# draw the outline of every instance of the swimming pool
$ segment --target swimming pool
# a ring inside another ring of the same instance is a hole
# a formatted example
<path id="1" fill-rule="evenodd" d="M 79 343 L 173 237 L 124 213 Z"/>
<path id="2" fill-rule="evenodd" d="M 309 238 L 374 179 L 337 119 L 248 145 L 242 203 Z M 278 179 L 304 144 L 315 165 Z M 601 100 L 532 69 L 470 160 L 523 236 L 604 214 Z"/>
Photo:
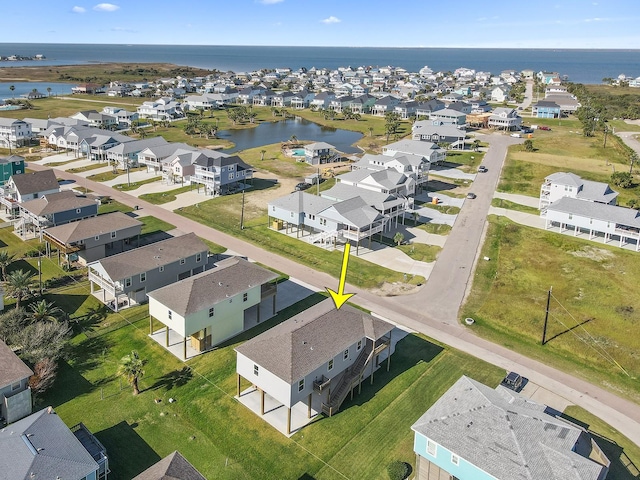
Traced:
<path id="1" fill-rule="evenodd" d="M 303 149 L 294 149 L 292 150 L 293 156 L 305 156 L 305 150 Z"/>
<path id="2" fill-rule="evenodd" d="M 21 109 L 24 107 L 17 105 L 1 105 L 0 107 L 0 111 L 4 111 L 17 110 Z"/>

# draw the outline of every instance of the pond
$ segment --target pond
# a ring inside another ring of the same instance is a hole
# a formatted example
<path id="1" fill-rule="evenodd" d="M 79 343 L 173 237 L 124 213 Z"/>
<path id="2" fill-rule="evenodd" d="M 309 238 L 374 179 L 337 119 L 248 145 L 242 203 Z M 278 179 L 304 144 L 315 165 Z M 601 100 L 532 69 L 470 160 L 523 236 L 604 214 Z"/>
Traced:
<path id="1" fill-rule="evenodd" d="M 339 151 L 346 154 L 353 154 L 361 151 L 352 145 L 362 138 L 363 134 L 356 132 L 324 126 L 296 117 L 297 118 L 274 122 L 264 122 L 256 127 L 238 130 L 226 130 L 218 132 L 218 137 L 234 142 L 235 147 L 223 151 L 229 153 L 270 144 L 285 142 L 294 136 L 300 141 L 325 142 L 331 144 Z"/>
<path id="2" fill-rule="evenodd" d="M 71 88 L 78 84 L 51 82 L 23 82 L 15 81 L 13 82 L 0 82 L 0 99 L 19 99 L 23 95 L 27 94 L 33 90 L 34 88 L 45 95 L 50 95 L 46 88 L 51 88 L 50 96 L 71 94 Z M 15 88 L 12 92 L 10 88 L 13 85 Z"/>

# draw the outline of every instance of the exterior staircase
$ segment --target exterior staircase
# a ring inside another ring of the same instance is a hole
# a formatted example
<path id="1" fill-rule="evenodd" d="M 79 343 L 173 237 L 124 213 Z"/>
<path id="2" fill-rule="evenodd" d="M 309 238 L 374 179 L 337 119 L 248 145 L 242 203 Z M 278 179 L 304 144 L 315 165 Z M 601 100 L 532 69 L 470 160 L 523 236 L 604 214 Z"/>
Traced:
<path id="1" fill-rule="evenodd" d="M 332 392 L 327 403 L 322 403 L 322 413 L 330 417 L 337 412 L 349 393 L 361 380 L 363 372 L 373 357 L 375 351 L 372 345 L 368 345 L 362 351 L 352 366 L 346 369 L 340 381 Z"/>

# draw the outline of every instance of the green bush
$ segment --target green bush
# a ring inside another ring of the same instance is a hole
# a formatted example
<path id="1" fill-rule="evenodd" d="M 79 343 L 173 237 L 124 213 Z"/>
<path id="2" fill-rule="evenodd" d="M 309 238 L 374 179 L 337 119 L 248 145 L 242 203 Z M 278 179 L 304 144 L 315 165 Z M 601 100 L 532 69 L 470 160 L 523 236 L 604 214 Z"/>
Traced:
<path id="1" fill-rule="evenodd" d="M 409 473 L 408 465 L 404 462 L 397 460 L 390 463 L 387 467 L 387 472 L 390 480 L 405 480 Z"/>

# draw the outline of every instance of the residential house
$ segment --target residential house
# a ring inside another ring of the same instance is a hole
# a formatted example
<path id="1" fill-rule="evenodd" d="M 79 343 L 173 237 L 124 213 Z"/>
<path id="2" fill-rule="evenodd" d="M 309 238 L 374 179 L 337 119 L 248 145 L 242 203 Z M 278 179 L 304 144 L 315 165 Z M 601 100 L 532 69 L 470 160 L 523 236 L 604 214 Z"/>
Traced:
<path id="1" fill-rule="evenodd" d="M 383 146 L 383 155 L 394 156 L 399 154 L 406 155 L 416 155 L 422 157 L 432 165 L 436 165 L 445 160 L 446 156 L 446 151 L 435 143 L 427 141 L 411 140 L 402 140 Z"/>
<path id="2" fill-rule="evenodd" d="M 327 164 L 325 163 L 339 162 L 343 157 L 336 151 L 334 146 L 325 142 L 315 142 L 304 146 L 305 158 L 306 162 L 312 165 Z"/>
<path id="3" fill-rule="evenodd" d="M 391 194 L 405 197 L 414 195 L 416 186 L 415 181 L 412 177 L 400 172 L 393 168 L 388 168 L 375 171 L 366 169 L 359 169 L 344 173 L 336 177 L 336 181 L 343 184 L 387 194 Z M 392 157 L 386 157 L 393 161 Z"/>
<path id="4" fill-rule="evenodd" d="M 155 120 L 171 120 L 184 117 L 184 113 L 181 104 L 173 99 L 168 97 L 162 97 L 155 100 L 143 102 L 142 106 L 137 107 L 137 112 L 140 118 L 149 118 Z"/>
<path id="5" fill-rule="evenodd" d="M 32 136 L 31 125 L 25 121 L 16 119 L 0 117 L 0 148 L 4 148 L 8 149 L 22 147 L 28 144 L 31 140 Z"/>
<path id="6" fill-rule="evenodd" d="M 43 229 L 96 216 L 98 211 L 99 199 L 76 194 L 70 190 L 46 194 L 38 198 L 18 204 L 20 212 L 20 220 L 14 225 L 14 229 L 23 236 L 30 232 L 42 235 Z"/>
<path id="7" fill-rule="evenodd" d="M 282 92 L 274 94 L 271 100 L 271 107 L 291 107 L 291 102 L 295 94 L 287 90 Z"/>
<path id="8" fill-rule="evenodd" d="M 448 125 L 461 126 L 466 124 L 466 114 L 462 112 L 448 108 L 440 109 L 441 110 L 432 111 L 429 117 L 429 121 L 434 125 Z"/>
<path id="9" fill-rule="evenodd" d="M 418 118 L 423 117 L 429 117 L 434 112 L 445 108 L 445 104 L 439 100 L 435 99 L 432 99 L 426 102 L 420 102 L 416 107 L 416 115 Z"/>
<path id="10" fill-rule="evenodd" d="M 512 108 L 498 107 L 493 112 L 488 121 L 488 127 L 504 130 L 515 130 L 519 129 L 522 123 L 522 119 L 518 114 L 516 110 Z"/>
<path id="11" fill-rule="evenodd" d="M 7 183 L 11 176 L 21 174 L 25 172 L 25 167 L 24 158 L 20 156 L 16 155 L 12 155 L 8 157 L 0 157 L 0 187 Z"/>
<path id="12" fill-rule="evenodd" d="M 29 385 L 29 378 L 33 375 L 33 371 L 28 367 L 22 361 L 13 351 L 13 350 L 0 339 L 0 429 L 5 422 L 10 424 L 32 413 L 32 400 L 31 391 Z"/>
<path id="13" fill-rule="evenodd" d="M 286 434 L 290 435 L 292 431 L 292 411 L 299 403 L 307 412 L 307 418 L 311 418 L 314 411 L 330 416 L 337 413 L 348 394 L 361 385 L 363 379 L 370 377 L 373 384 L 373 375 L 385 359 L 387 371 L 394 348 L 391 336 L 393 325 L 348 305 L 336 309 L 332 300 L 328 299 L 319 303 L 237 347 L 237 399 L 243 403 L 243 396 L 259 395 L 261 409 L 255 413 L 265 416 L 265 396 L 272 403 L 284 406 L 287 411 Z M 243 378 L 253 386 L 243 392 L 241 384 Z"/>
<path id="14" fill-rule="evenodd" d="M 370 113 L 372 106 L 376 103 L 376 98 L 368 94 L 361 94 L 363 95 L 356 96 L 351 100 L 348 106 L 351 108 L 352 113 L 361 115 L 366 113 Z"/>
<path id="15" fill-rule="evenodd" d="M 394 112 L 398 114 L 400 118 L 406 120 L 413 116 L 417 116 L 416 114 L 418 106 L 418 101 L 403 101 L 398 105 L 394 108 Z"/>
<path id="16" fill-rule="evenodd" d="M 374 104 L 371 109 L 371 114 L 377 116 L 383 116 L 388 113 L 394 112 L 396 106 L 400 104 L 401 99 L 390 95 L 388 95 L 378 99 Z"/>
<path id="17" fill-rule="evenodd" d="M 364 169 L 373 171 L 377 171 L 391 169 L 410 177 L 415 181 L 416 189 L 427 183 L 430 166 L 430 160 L 422 155 L 409 154 L 397 152 L 392 155 L 380 155 L 366 154 L 357 162 L 352 165 L 352 170 Z"/>
<path id="18" fill-rule="evenodd" d="M 471 113 L 474 114 L 480 114 L 485 113 L 491 111 L 492 108 L 485 100 L 479 99 L 475 100 L 470 100 L 471 108 Z"/>
<path id="19" fill-rule="evenodd" d="M 463 150 L 465 146 L 466 130 L 457 127 L 452 125 L 434 125 L 431 120 L 422 120 L 414 122 L 412 126 L 412 139 L 416 140 L 432 142 L 436 144 L 443 143 L 449 144 L 450 148 L 455 149 Z"/>
<path id="20" fill-rule="evenodd" d="M 331 102 L 336 96 L 331 92 L 325 91 L 319 93 L 315 95 L 311 103 L 310 107 L 315 108 L 321 110 L 328 109 Z"/>
<path id="21" fill-rule="evenodd" d="M 556 414 L 543 405 L 535 402 L 501 386 L 494 389 L 463 376 L 428 409 L 411 427 L 414 432 L 414 451 L 416 455 L 415 479 L 512 480 L 527 478 L 534 479 L 565 480 L 569 478 L 580 480 L 602 480 L 606 478 L 610 462 L 585 429 Z"/>
<path id="22" fill-rule="evenodd" d="M 103 108 L 103 110 L 101 113 L 115 117 L 117 122 L 116 129 L 123 129 L 130 128 L 133 122 L 138 120 L 139 116 L 137 112 L 132 112 L 118 107 L 108 106 Z"/>
<path id="23" fill-rule="evenodd" d="M 105 88 L 104 86 L 92 83 L 85 83 L 72 87 L 72 94 L 96 94 L 105 92 Z"/>
<path id="24" fill-rule="evenodd" d="M 95 110 L 89 110 L 85 111 L 81 111 L 70 116 L 70 118 L 76 119 L 86 123 L 91 127 L 111 130 L 118 127 L 118 119 L 113 115 L 104 113 L 100 113 Z"/>
<path id="25" fill-rule="evenodd" d="M 265 89 L 259 93 L 258 93 L 253 96 L 252 101 L 254 106 L 270 106 L 273 98 L 275 94 L 271 89 Z"/>
<path id="26" fill-rule="evenodd" d="M 470 114 L 472 110 L 472 107 L 470 103 L 463 101 L 456 101 L 458 102 L 453 102 L 448 105 L 447 108 L 451 110 L 453 110 L 466 114 Z"/>
<path id="27" fill-rule="evenodd" d="M 147 166 L 147 172 L 152 170 L 156 173 L 161 172 L 167 172 L 170 168 L 167 159 L 185 152 L 194 152 L 198 149 L 187 144 L 181 143 L 168 143 L 145 148 L 138 153 L 138 164 Z"/>
<path id="28" fill-rule="evenodd" d="M 19 204 L 42 196 L 60 191 L 60 186 L 53 170 L 47 170 L 25 173 L 17 173 L 11 176 L 7 182 L 0 189 L 0 202 L 5 208 L 5 212 L 11 216 L 15 216 L 19 214 Z"/>
<path id="29" fill-rule="evenodd" d="M 490 95 L 490 99 L 494 102 L 501 103 L 506 102 L 509 98 L 509 93 L 511 89 L 508 85 L 499 85 L 492 89 Z"/>
<path id="30" fill-rule="evenodd" d="M 244 162 L 241 158 L 236 155 L 231 156 L 214 150 L 201 150 L 192 153 L 194 172 L 189 178 L 191 184 L 203 185 L 205 194 L 212 195 L 218 195 L 235 191 L 238 188 L 246 188 L 247 181 L 252 178 L 253 172 L 253 167 Z"/>
<path id="31" fill-rule="evenodd" d="M 156 137 L 152 137 L 120 143 L 106 150 L 106 158 L 109 163 L 116 164 L 118 168 L 125 169 L 138 166 L 139 155 L 144 149 L 155 147 L 168 145 L 168 143 L 163 137 L 160 136 Z"/>
<path id="32" fill-rule="evenodd" d="M 133 480 L 205 480 L 207 479 L 194 468 L 177 450 L 170 454 L 151 466 L 140 474 L 133 478 Z"/>
<path id="33" fill-rule="evenodd" d="M 69 429 L 51 407 L 47 407 L 0 430 L 0 463 L 3 467 L 0 476 L 3 480 L 26 479 L 105 480 L 110 472 L 106 449 L 88 429 L 81 423 Z"/>
<path id="34" fill-rule="evenodd" d="M 83 137 L 79 142 L 78 147 L 80 152 L 90 160 L 95 161 L 107 161 L 107 154 L 108 150 L 120 144 L 136 141 L 134 139 L 125 135 L 110 132 L 105 134 L 105 130 L 89 129 L 82 132 L 81 137 Z"/>
<path id="35" fill-rule="evenodd" d="M 329 110 L 333 110 L 337 113 L 342 113 L 342 110 L 346 108 L 350 108 L 351 102 L 353 101 L 353 97 L 349 95 L 338 97 L 331 100 L 328 107 Z"/>
<path id="36" fill-rule="evenodd" d="M 131 245 L 133 238 L 139 240 L 143 223 L 136 219 L 121 212 L 113 212 L 57 226 L 46 228 L 43 233 L 43 238 L 47 244 L 47 252 L 51 251 L 53 246 L 57 251 L 59 263 L 61 254 L 65 255 L 67 261 L 78 259 L 79 264 L 84 265 L 105 257 L 110 254 L 114 254 L 127 249 Z"/>
<path id="37" fill-rule="evenodd" d="M 444 95 L 440 99 L 447 104 L 457 102 L 462 100 L 465 94 L 461 93 L 451 92 Z"/>
<path id="38" fill-rule="evenodd" d="M 539 208 L 543 217 L 544 211 L 549 205 L 558 200 L 565 197 L 573 198 L 586 201 L 612 205 L 616 206 L 617 202 L 618 193 L 611 189 L 607 183 L 585 180 L 573 173 L 557 172 L 546 177 L 545 181 L 541 187 Z"/>
<path id="39" fill-rule="evenodd" d="M 291 107 L 295 109 L 299 109 L 308 108 L 315 97 L 315 94 L 310 92 L 305 89 L 298 91 L 291 97 Z"/>
<path id="40" fill-rule="evenodd" d="M 562 116 L 575 113 L 576 111 L 581 105 L 576 96 L 570 94 L 553 93 L 545 95 L 545 101 L 555 102 L 560 108 Z"/>
<path id="41" fill-rule="evenodd" d="M 544 101 L 540 101 L 532 105 L 532 116 L 536 118 L 561 118 L 561 109 L 559 105 L 554 102 L 545 100 Z"/>
<path id="42" fill-rule="evenodd" d="M 158 289 L 149 292 L 150 334 L 153 334 L 153 318 L 163 324 L 165 332 L 165 347 L 169 347 L 170 330 L 178 335 L 183 346 L 183 359 L 187 360 L 187 341 L 196 352 L 203 352 L 253 327 L 276 314 L 277 274 L 239 257 L 231 257 L 215 263 L 212 269 Z"/>
<path id="43" fill-rule="evenodd" d="M 88 264 L 88 276 L 91 287 L 91 293 L 117 311 L 121 306 L 130 306 L 134 303 L 142 303 L 147 301 L 147 293 L 201 272 L 205 271 L 208 265 L 208 246 L 193 233 L 171 238 L 108 257 Z"/>
<path id="44" fill-rule="evenodd" d="M 263 92 L 264 92 L 264 88 L 248 86 L 238 91 L 238 100 L 237 98 L 238 103 L 245 105 L 253 105 L 253 97 Z"/>

